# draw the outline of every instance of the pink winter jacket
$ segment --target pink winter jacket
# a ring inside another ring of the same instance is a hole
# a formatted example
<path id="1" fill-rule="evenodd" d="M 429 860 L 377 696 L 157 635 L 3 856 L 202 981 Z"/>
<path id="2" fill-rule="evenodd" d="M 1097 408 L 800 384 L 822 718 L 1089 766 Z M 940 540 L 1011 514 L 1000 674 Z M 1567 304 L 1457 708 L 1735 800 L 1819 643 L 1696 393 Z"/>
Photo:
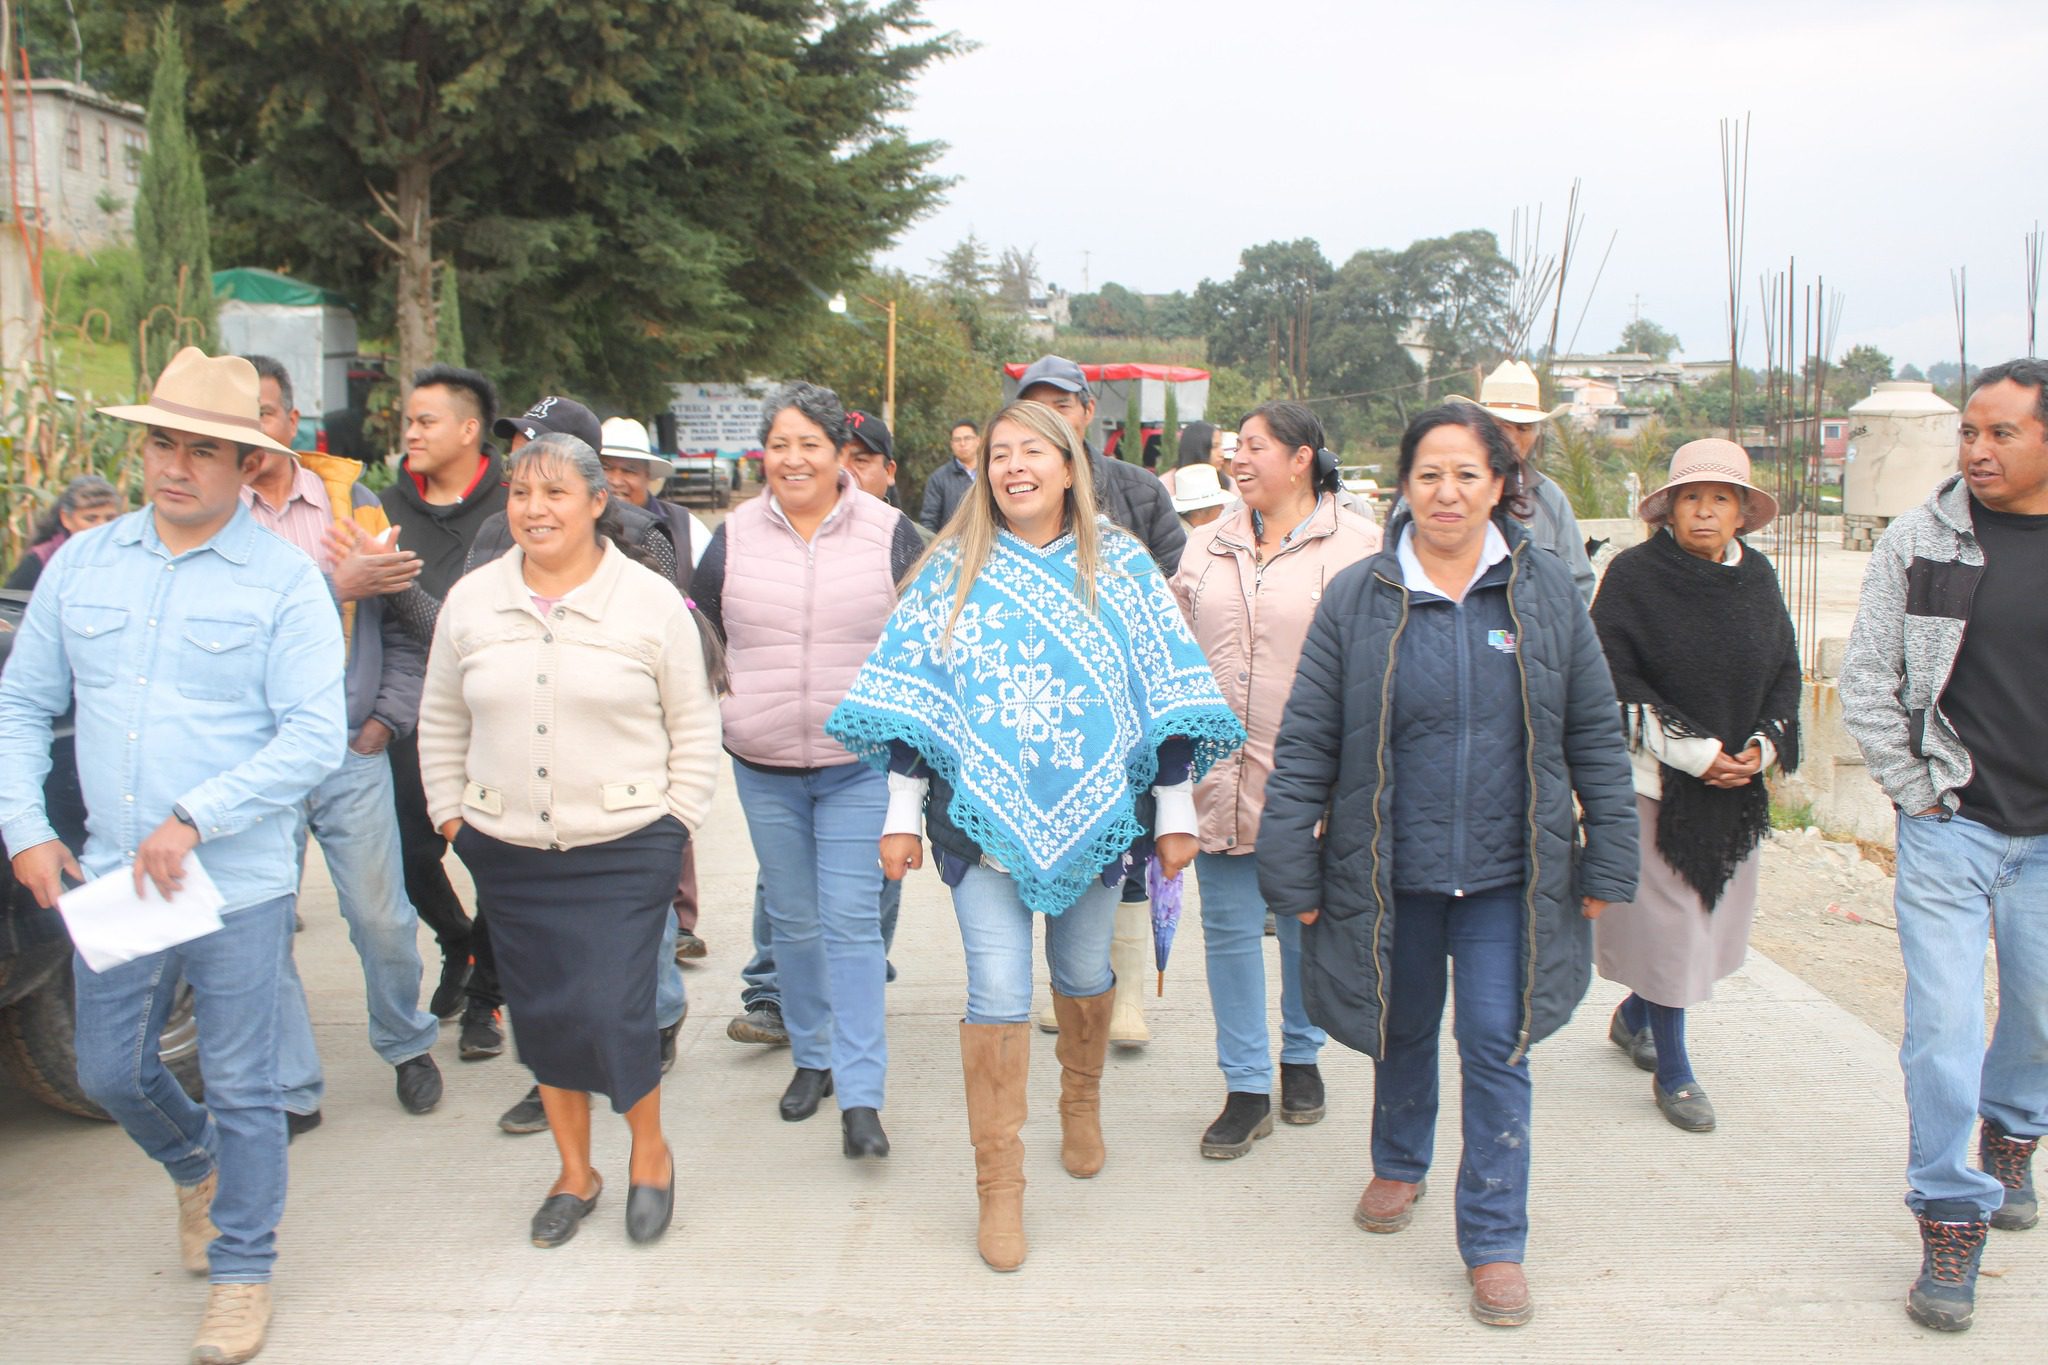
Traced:
<path id="1" fill-rule="evenodd" d="M 891 552 L 903 514 L 858 488 L 842 474 L 840 501 L 807 544 L 766 493 L 736 506 L 723 524 L 724 552 L 721 610 L 731 688 L 722 705 L 725 746 L 732 754 L 759 767 L 834 768 L 857 760 L 822 731 L 825 721 L 845 694 L 881 635 L 897 599 Z"/>
<path id="2" fill-rule="evenodd" d="M 1313 615 L 1330 579 L 1343 569 L 1378 552 L 1382 539 L 1378 526 L 1325 496 L 1296 534 L 1261 567 L 1255 560 L 1256 539 L 1250 509 L 1240 505 L 1207 526 L 1192 529 L 1172 586 L 1225 698 L 1246 726 L 1248 741 L 1235 755 L 1215 766 L 1195 789 L 1203 852 L 1234 854 L 1253 852 L 1278 732 Z"/>

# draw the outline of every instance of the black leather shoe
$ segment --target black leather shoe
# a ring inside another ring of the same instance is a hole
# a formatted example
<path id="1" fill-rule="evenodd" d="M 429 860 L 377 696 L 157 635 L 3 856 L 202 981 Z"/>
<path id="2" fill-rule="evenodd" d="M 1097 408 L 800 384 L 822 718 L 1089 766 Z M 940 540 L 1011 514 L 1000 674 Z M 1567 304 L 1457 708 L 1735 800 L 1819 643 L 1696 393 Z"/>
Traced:
<path id="1" fill-rule="evenodd" d="M 780 1116 L 786 1121 L 799 1121 L 810 1118 L 816 1111 L 821 1101 L 833 1093 L 832 1075 L 829 1069 L 812 1069 L 799 1067 L 795 1072 L 779 1103 Z"/>
<path id="2" fill-rule="evenodd" d="M 676 1056 L 676 1040 L 683 1021 L 679 1020 L 675 1025 L 659 1029 L 660 1073 L 665 1075 L 672 1069 Z"/>
<path id="3" fill-rule="evenodd" d="M 1610 1021 L 1609 1037 L 1611 1042 L 1628 1055 L 1639 1069 L 1654 1073 L 1657 1068 L 1657 1054 L 1652 1030 L 1647 1027 L 1637 1031 L 1631 1031 L 1623 1020 L 1621 1008 L 1617 1007 Z"/>
<path id="4" fill-rule="evenodd" d="M 429 1012 L 443 1020 L 452 1019 L 461 1011 L 465 998 L 465 989 L 472 973 L 472 966 L 465 951 L 444 956 L 440 980 L 430 999 Z"/>
<path id="5" fill-rule="evenodd" d="M 1291 1064 L 1282 1062 L 1279 1068 L 1281 1095 L 1279 1117 L 1285 1122 L 1297 1125 L 1313 1124 L 1320 1121 L 1326 1114 L 1326 1090 L 1317 1064 Z"/>
<path id="6" fill-rule="evenodd" d="M 735 1041 L 770 1046 L 788 1046 L 791 1042 L 778 1005 L 773 1001 L 752 1005 L 746 1013 L 731 1020 L 727 1028 L 727 1037 Z"/>
<path id="7" fill-rule="evenodd" d="M 498 1125 L 505 1133 L 519 1135 L 545 1131 L 548 1127 L 548 1122 L 538 1087 L 531 1088 L 524 1098 L 508 1109 L 499 1119 Z"/>
<path id="8" fill-rule="evenodd" d="M 1202 1156 L 1214 1159 L 1234 1159 L 1249 1153 L 1255 1140 L 1269 1135 L 1273 1129 L 1270 1096 L 1247 1092 L 1228 1092 L 1224 1109 L 1202 1136 L 1200 1146 Z"/>
<path id="9" fill-rule="evenodd" d="M 870 1107 L 853 1107 L 842 1112 L 843 1152 L 847 1158 L 875 1157 L 884 1159 L 889 1155 L 890 1145 L 876 1110 Z"/>
<path id="10" fill-rule="evenodd" d="M 671 1224 L 674 1207 L 675 1174 L 672 1147 L 669 1152 L 671 1171 L 665 1186 L 659 1187 L 636 1184 L 630 1185 L 626 1213 L 626 1226 L 629 1239 L 637 1243 L 646 1243 L 659 1239 Z"/>
<path id="11" fill-rule="evenodd" d="M 582 1220 L 596 1208 L 602 1192 L 601 1180 L 599 1187 L 587 1200 L 570 1193 L 552 1195 L 545 1200 L 532 1218 L 530 1229 L 531 1241 L 535 1247 L 552 1248 L 564 1244 L 575 1236 Z"/>
<path id="12" fill-rule="evenodd" d="M 1688 1132 L 1712 1132 L 1716 1125 L 1716 1113 L 1703 1088 L 1695 1081 L 1690 1081 L 1668 1093 L 1658 1081 L 1653 1079 L 1653 1096 L 1658 1107 L 1672 1125 Z"/>
<path id="13" fill-rule="evenodd" d="M 319 1127 L 324 1119 L 319 1109 L 306 1114 L 299 1114 L 289 1111 L 285 1113 L 287 1124 L 288 1144 L 304 1133 L 309 1132 Z"/>
<path id="14" fill-rule="evenodd" d="M 401 1104 L 410 1114 L 423 1115 L 432 1111 L 443 1097 L 443 1079 L 432 1056 L 425 1053 L 396 1065 L 396 1093 Z"/>

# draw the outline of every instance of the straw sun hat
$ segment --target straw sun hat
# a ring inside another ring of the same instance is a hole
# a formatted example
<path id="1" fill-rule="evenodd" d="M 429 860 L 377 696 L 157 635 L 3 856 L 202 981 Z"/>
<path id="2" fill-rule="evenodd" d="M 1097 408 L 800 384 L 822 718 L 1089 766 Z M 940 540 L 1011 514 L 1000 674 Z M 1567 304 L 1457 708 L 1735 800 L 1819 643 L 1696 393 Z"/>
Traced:
<path id="1" fill-rule="evenodd" d="M 1541 384 L 1533 369 L 1524 362 L 1511 360 L 1504 362 L 1484 380 L 1477 400 L 1461 395 L 1449 395 L 1446 401 L 1476 404 L 1500 420 L 1520 424 L 1534 424 L 1560 415 L 1569 410 L 1571 405 L 1566 403 L 1547 410 L 1541 406 Z"/>
<path id="2" fill-rule="evenodd" d="M 160 374 L 147 404 L 105 407 L 97 410 L 106 416 L 183 433 L 213 437 L 291 455 L 291 449 L 264 435 L 259 426 L 260 380 L 254 365 L 240 356 L 209 357 L 196 347 L 185 347 L 174 356 Z"/>
<path id="3" fill-rule="evenodd" d="M 1668 481 L 1643 499 L 1638 508 L 1639 518 L 1654 528 L 1668 523 L 1674 491 L 1681 486 L 1694 483 L 1724 483 L 1744 489 L 1742 534 L 1752 533 L 1773 521 L 1779 512 L 1775 497 L 1751 483 L 1751 462 L 1744 448 L 1727 439 L 1711 438 L 1689 442 L 1674 451 Z"/>

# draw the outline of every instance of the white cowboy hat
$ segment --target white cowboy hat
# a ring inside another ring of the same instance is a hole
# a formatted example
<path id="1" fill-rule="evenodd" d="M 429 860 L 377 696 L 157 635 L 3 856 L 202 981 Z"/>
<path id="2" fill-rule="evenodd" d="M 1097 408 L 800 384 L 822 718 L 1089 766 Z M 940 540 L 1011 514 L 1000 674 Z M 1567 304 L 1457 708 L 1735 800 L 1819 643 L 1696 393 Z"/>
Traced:
<path id="1" fill-rule="evenodd" d="M 653 450 L 650 436 L 644 424 L 634 418 L 614 417 L 605 420 L 602 425 L 602 438 L 599 453 L 601 457 L 617 459 L 637 459 L 655 466 L 664 471 L 670 471 L 673 467 L 670 457 Z"/>
<path id="2" fill-rule="evenodd" d="M 207 436 L 287 454 L 293 451 L 262 433 L 259 422 L 260 380 L 253 363 L 239 356 L 209 357 L 196 347 L 184 347 L 169 361 L 157 380 L 148 404 L 104 407 L 97 411 L 112 418 L 189 434 Z"/>
<path id="3" fill-rule="evenodd" d="M 1217 471 L 1213 465 L 1204 463 L 1180 466 L 1174 472 L 1174 489 L 1172 500 L 1176 512 L 1181 515 L 1211 507 L 1223 506 L 1233 500 L 1234 495 L 1222 488 Z"/>
<path id="4" fill-rule="evenodd" d="M 1476 404 L 1500 420 L 1521 424 L 1534 424 L 1563 414 L 1572 406 L 1567 402 L 1545 411 L 1541 405 L 1541 384 L 1530 365 L 1520 361 L 1510 360 L 1504 362 L 1484 380 L 1477 400 L 1461 395 L 1449 395 L 1446 401 Z"/>
<path id="5" fill-rule="evenodd" d="M 1745 490 L 1743 502 L 1744 519 L 1738 533 L 1749 534 L 1769 524 L 1778 515 L 1777 499 L 1751 482 L 1751 461 L 1742 446 L 1723 438 L 1708 438 L 1685 443 L 1674 452 L 1668 481 L 1643 499 L 1638 508 L 1638 517 L 1653 527 L 1661 527 L 1668 521 L 1674 489 L 1686 484 L 1708 482 L 1729 484 Z"/>

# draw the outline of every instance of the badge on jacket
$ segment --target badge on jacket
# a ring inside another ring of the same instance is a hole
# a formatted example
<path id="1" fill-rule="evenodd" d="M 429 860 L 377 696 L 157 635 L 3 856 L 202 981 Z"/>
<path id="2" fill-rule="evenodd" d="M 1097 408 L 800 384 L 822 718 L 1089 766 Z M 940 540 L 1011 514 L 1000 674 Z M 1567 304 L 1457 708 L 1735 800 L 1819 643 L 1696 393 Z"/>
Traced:
<path id="1" fill-rule="evenodd" d="M 1488 632 L 1487 643 L 1490 647 L 1504 654 L 1511 655 L 1516 654 L 1516 637 L 1512 632 L 1500 629 L 1493 629 Z"/>

